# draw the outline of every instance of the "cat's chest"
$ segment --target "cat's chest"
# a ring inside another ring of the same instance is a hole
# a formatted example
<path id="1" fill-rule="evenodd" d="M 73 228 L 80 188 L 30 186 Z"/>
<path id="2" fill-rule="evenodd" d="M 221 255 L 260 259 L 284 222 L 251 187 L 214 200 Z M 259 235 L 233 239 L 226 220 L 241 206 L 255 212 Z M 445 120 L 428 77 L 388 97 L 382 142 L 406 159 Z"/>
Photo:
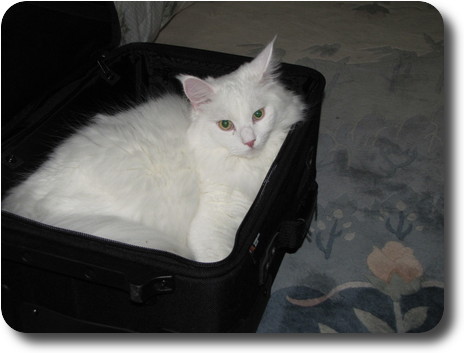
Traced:
<path id="1" fill-rule="evenodd" d="M 270 166 L 270 162 L 266 160 L 259 160 L 236 158 L 211 158 L 198 160 L 197 168 L 200 181 L 200 187 L 203 192 L 211 192 L 218 188 L 222 190 L 227 190 L 241 193 L 247 197 L 254 198 L 256 195 Z"/>

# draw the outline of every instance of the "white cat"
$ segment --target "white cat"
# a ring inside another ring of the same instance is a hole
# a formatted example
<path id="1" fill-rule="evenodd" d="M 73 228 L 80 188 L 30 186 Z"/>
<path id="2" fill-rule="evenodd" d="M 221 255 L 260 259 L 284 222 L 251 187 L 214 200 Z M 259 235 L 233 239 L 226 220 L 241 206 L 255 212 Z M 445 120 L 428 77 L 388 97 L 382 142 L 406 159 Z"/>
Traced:
<path id="1" fill-rule="evenodd" d="M 3 209 L 47 224 L 146 247 L 168 251 L 202 262 L 220 261 L 230 253 L 234 244 L 236 231 L 255 198 L 264 178 L 292 125 L 303 118 L 304 105 L 299 97 L 287 90 L 277 81 L 275 73 L 277 68 L 272 61 L 273 41 L 255 59 L 229 74 L 218 78 L 202 79 L 185 75 L 179 76 L 188 100 L 176 95 L 166 95 L 112 116 L 97 115 L 88 126 L 80 129 L 57 148 L 47 161 L 23 183 L 11 190 L 2 204 Z"/>

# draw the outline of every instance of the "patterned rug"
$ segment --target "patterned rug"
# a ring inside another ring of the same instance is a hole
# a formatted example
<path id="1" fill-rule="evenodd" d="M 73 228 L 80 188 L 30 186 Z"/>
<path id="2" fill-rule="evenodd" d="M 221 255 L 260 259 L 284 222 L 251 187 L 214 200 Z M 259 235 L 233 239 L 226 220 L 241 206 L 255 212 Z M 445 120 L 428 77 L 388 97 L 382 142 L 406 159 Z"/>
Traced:
<path id="1" fill-rule="evenodd" d="M 425 332 L 436 326 L 443 313 L 444 281 L 444 181 L 445 177 L 443 68 L 444 62 L 443 23 L 440 15 L 431 5 L 418 2 L 258 2 L 202 2 L 193 4 L 175 16 L 159 35 L 157 42 L 253 56 L 277 33 L 277 53 L 283 61 L 316 69 L 326 77 L 327 84 L 322 112 L 318 152 L 318 214 L 311 227 L 311 239 L 295 254 L 286 257 L 274 284 L 272 296 L 258 332 Z"/>

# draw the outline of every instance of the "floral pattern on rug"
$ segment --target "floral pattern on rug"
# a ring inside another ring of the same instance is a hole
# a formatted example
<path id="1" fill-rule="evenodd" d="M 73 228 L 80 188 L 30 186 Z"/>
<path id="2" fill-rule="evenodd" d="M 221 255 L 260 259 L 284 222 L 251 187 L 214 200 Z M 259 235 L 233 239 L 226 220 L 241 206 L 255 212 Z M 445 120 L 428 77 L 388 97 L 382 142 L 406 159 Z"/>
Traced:
<path id="1" fill-rule="evenodd" d="M 374 248 L 367 258 L 367 265 L 371 272 L 366 281 L 357 281 L 341 284 L 331 290 L 328 294 L 301 299 L 305 293 L 315 293 L 310 288 L 298 287 L 284 289 L 273 295 L 269 308 L 282 305 L 278 300 L 288 302 L 284 307 L 291 305 L 306 309 L 299 309 L 299 316 L 305 315 L 299 320 L 284 321 L 292 317 L 284 314 L 282 318 L 284 323 L 265 317 L 260 328 L 261 332 L 284 332 L 291 327 L 292 332 L 311 332 L 330 333 L 345 332 L 393 333 L 422 332 L 433 329 L 440 320 L 443 309 L 443 283 L 436 281 L 428 281 L 423 279 L 424 270 L 421 264 L 414 255 L 412 249 L 404 246 L 400 242 L 390 241 L 382 249 Z M 314 325 L 314 330 L 308 329 Z M 289 311 L 296 311 L 292 307 Z"/>

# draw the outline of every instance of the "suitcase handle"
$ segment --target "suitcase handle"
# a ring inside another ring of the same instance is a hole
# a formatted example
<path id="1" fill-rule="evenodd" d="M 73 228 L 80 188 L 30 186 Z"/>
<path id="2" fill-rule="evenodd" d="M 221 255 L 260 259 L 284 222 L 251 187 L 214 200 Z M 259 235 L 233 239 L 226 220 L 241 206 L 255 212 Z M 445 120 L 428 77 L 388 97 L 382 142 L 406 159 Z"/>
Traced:
<path id="1" fill-rule="evenodd" d="M 276 248 L 281 249 L 288 253 L 295 253 L 301 246 L 305 238 L 306 232 L 306 219 L 300 218 L 295 221 L 290 221 L 284 222 L 280 225 L 279 230 L 276 234 L 275 244 Z"/>
<path id="2" fill-rule="evenodd" d="M 317 197 L 318 187 L 316 182 L 312 182 L 307 196 L 300 204 L 296 213 L 300 218 L 290 221 L 283 221 L 278 228 L 277 232 L 274 233 L 265 250 L 259 265 L 259 281 L 260 285 L 265 284 L 274 258 L 278 252 L 295 253 L 302 245 L 307 235 L 309 227 L 314 215 L 317 211 Z"/>
<path id="3" fill-rule="evenodd" d="M 306 235 L 306 220 L 301 218 L 294 221 L 286 221 L 281 224 L 278 231 L 273 235 L 267 247 L 264 252 L 264 255 L 259 265 L 259 284 L 262 285 L 266 283 L 271 266 L 275 257 L 279 250 L 288 253 L 294 253 L 301 247 Z"/>

